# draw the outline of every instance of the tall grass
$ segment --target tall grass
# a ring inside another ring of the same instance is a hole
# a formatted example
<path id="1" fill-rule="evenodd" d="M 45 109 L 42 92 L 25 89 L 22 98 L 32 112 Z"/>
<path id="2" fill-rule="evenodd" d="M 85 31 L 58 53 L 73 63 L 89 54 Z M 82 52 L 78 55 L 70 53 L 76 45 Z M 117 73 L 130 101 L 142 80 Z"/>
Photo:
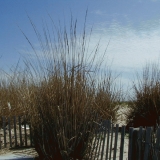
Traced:
<path id="1" fill-rule="evenodd" d="M 11 106 L 15 106 L 16 111 L 20 114 L 24 111 L 28 118 L 28 120 L 32 127 L 34 139 L 35 148 L 39 155 L 40 159 L 44 159 L 44 158 L 61 160 L 59 159 L 90 159 L 89 155 L 92 154 L 91 146 L 94 135 L 96 129 L 95 124 L 100 122 L 101 119 L 111 119 L 114 121 L 116 118 L 117 103 L 121 100 L 121 91 L 115 89 L 115 85 L 111 72 L 102 76 L 100 73 L 101 61 L 97 61 L 96 59 L 101 59 L 103 60 L 105 53 L 99 53 L 99 43 L 89 54 L 89 45 L 91 34 L 91 32 L 87 38 L 86 31 L 86 18 L 85 21 L 82 35 L 77 35 L 77 20 L 74 21 L 71 17 L 69 31 L 65 25 L 56 27 L 52 19 L 52 30 L 50 31 L 48 26 L 43 27 L 43 32 L 44 38 L 38 31 L 38 30 L 30 18 L 29 19 L 37 37 L 42 51 L 39 53 L 26 35 L 22 32 L 33 50 L 35 59 L 26 59 L 24 61 L 26 68 L 22 75 L 18 75 L 14 80 L 10 79 L 9 84 L 1 83 L 0 94 L 4 101 L 2 106 L 5 106 L 7 101 L 11 102 Z M 4 115 L 2 107 L 0 112 Z"/>
<path id="2" fill-rule="evenodd" d="M 130 105 L 131 109 L 131 110 L 127 118 L 128 122 L 128 127 L 131 126 L 135 127 L 144 126 L 142 127 L 148 126 L 152 126 L 156 127 L 157 120 L 159 119 L 160 111 L 160 74 L 159 65 L 157 64 L 148 64 L 144 67 L 142 75 L 137 75 L 138 83 L 135 83 L 133 86 L 134 92 L 134 96 L 132 100 L 132 104 Z"/>

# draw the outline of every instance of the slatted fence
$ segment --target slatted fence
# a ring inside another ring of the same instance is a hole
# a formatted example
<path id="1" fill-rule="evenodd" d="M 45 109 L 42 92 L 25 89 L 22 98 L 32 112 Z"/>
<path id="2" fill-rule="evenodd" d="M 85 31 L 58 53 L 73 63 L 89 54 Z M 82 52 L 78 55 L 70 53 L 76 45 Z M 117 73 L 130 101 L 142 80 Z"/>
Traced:
<path id="1" fill-rule="evenodd" d="M 140 127 L 138 128 L 130 128 L 129 133 L 129 147 L 128 156 L 128 160 L 160 160 L 160 128 L 159 126 L 156 130 L 156 132 L 154 132 L 153 127 L 149 127 L 145 128 Z"/>
<path id="2" fill-rule="evenodd" d="M 15 117 L 15 116 L 13 117 L 8 117 L 10 118 L 2 117 L 2 128 L 0 130 L 0 149 L 7 148 L 19 147 L 26 146 L 33 146 L 33 143 L 31 129 L 30 125 L 27 125 L 25 122 L 23 126 L 21 123 L 25 120 L 25 117 L 20 117 L 22 116 Z"/>
<path id="3" fill-rule="evenodd" d="M 127 158 L 128 156 L 128 134 L 125 134 L 125 126 L 122 126 L 120 131 L 120 128 L 118 124 L 115 125 L 108 120 L 105 121 L 104 121 L 100 124 L 99 125 L 99 131 L 98 129 L 96 134 L 95 132 L 95 137 L 94 137 L 92 145 L 93 149 L 91 153 L 90 160 L 106 160 L 110 159 L 117 160 L 117 159 L 122 160 Z"/>
<path id="4" fill-rule="evenodd" d="M 157 128 L 156 132 L 154 132 L 152 127 L 145 128 L 139 127 L 141 128 L 130 128 L 128 133 L 126 133 L 125 126 L 119 127 L 119 125 L 111 123 L 111 121 L 107 120 L 97 124 L 98 128 L 94 134 L 94 138 L 92 142 L 91 147 L 90 160 L 112 160 L 110 159 L 117 160 L 160 160 L 160 127 Z M 14 117 L 8 118 L 2 117 L 2 128 L 0 131 L 0 149 L 9 147 L 11 148 L 16 147 L 20 147 L 24 146 L 33 147 L 34 145 L 33 143 L 31 127 L 24 123 L 23 127 L 20 122 L 24 121 L 24 117 Z"/>

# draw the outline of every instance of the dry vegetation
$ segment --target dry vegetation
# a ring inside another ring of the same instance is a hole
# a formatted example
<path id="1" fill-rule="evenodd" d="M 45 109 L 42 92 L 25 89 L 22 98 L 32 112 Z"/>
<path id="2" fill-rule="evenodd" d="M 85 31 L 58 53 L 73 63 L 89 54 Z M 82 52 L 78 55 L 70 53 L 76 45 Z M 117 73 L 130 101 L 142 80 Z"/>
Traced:
<path id="1" fill-rule="evenodd" d="M 138 84 L 134 84 L 133 88 L 134 90 L 134 96 L 132 100 L 132 103 L 128 106 L 130 106 L 131 110 L 127 118 L 128 123 L 127 126 L 128 127 L 137 127 L 141 126 L 145 127 L 148 126 L 152 126 L 156 127 L 156 124 L 159 123 L 158 121 L 160 113 L 160 72 L 158 64 L 147 64 L 145 68 L 143 70 L 143 74 L 140 78 L 140 75 L 137 76 L 138 82 Z"/>
<path id="2" fill-rule="evenodd" d="M 89 43 L 89 39 L 86 35 L 84 22 L 83 34 L 77 38 L 77 21 L 72 20 L 68 31 L 64 26 L 64 31 L 60 25 L 58 30 L 54 25 L 52 27 L 57 30 L 51 35 L 47 26 L 43 28 L 44 34 L 44 40 L 41 36 L 30 18 L 30 21 L 37 37 L 41 47 L 42 54 L 40 56 L 25 34 L 22 32 L 34 51 L 36 59 L 25 59 L 24 64 L 25 62 L 26 67 L 23 71 L 16 68 L 14 75 L 0 82 L 0 115 L 6 116 L 21 115 L 27 115 L 28 121 L 31 125 L 33 130 L 35 148 L 41 159 L 45 158 L 52 159 L 75 159 L 89 159 L 89 157 L 92 153 L 91 146 L 92 140 L 94 136 L 96 122 L 100 122 L 100 119 L 111 119 L 114 121 L 116 118 L 117 105 L 120 101 L 122 97 L 121 90 L 117 90 L 111 72 L 105 73 L 103 77 L 100 67 L 102 62 L 96 61 L 97 56 L 99 59 L 100 55 L 98 51 L 100 45 L 97 45 L 92 53 L 87 52 Z M 8 108 L 8 101 L 11 105 L 11 112 Z M 103 59 L 104 54 L 102 54 L 101 59 Z"/>
<path id="3" fill-rule="evenodd" d="M 101 65 L 105 54 L 99 53 L 99 44 L 97 44 L 91 53 L 88 52 L 88 48 L 91 36 L 91 33 L 86 35 L 86 21 L 84 22 L 83 35 L 77 35 L 77 21 L 75 21 L 71 18 L 69 30 L 65 25 L 56 27 L 52 19 L 51 33 L 48 26 L 43 27 L 43 37 L 38 31 L 31 19 L 29 18 L 30 22 L 37 37 L 41 48 L 40 54 L 28 38 L 23 32 L 24 36 L 30 45 L 34 54 L 31 59 L 25 58 L 24 60 L 25 68 L 21 70 L 21 66 L 17 66 L 13 73 L 6 74 L 6 76 L 0 82 L 0 116 L 4 116 L 8 117 L 12 116 L 27 115 L 27 122 L 31 124 L 34 135 L 34 140 L 35 148 L 41 159 L 45 158 L 63 160 L 90 159 L 90 157 L 93 153 L 92 147 L 92 142 L 96 128 L 96 124 L 105 119 L 110 119 L 114 122 L 116 119 L 118 106 L 122 105 L 122 93 L 119 87 L 117 89 L 116 81 L 111 72 L 106 68 L 107 73 L 101 72 Z M 133 84 L 134 96 L 127 104 L 131 110 L 127 117 L 127 128 L 131 126 L 135 127 L 144 126 L 156 126 L 156 122 L 160 114 L 160 71 L 158 65 L 149 65 L 144 68 L 142 78 L 138 77 L 138 83 Z M 11 109 L 9 109 L 9 104 L 11 105 Z M 97 61 L 97 59 L 101 59 L 101 61 Z"/>

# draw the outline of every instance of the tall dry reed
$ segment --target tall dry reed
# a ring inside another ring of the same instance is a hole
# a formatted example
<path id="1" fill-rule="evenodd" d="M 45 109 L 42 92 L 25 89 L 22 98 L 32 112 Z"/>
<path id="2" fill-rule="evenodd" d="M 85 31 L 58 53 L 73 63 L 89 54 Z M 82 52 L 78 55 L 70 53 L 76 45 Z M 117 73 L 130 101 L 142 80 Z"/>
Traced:
<path id="1" fill-rule="evenodd" d="M 25 59 L 24 61 L 26 68 L 22 75 L 21 74 L 11 81 L 6 85 L 1 82 L 0 95 L 5 96 L 3 106 L 9 101 L 13 107 L 21 113 L 21 108 L 27 116 L 28 120 L 32 127 L 35 148 L 39 155 L 40 159 L 72 159 L 76 160 L 89 159 L 92 152 L 92 142 L 96 128 L 96 123 L 99 123 L 101 119 L 111 119 L 114 121 L 116 118 L 117 103 L 121 100 L 121 92 L 113 87 L 115 87 L 110 74 L 103 76 L 100 73 L 101 62 L 95 60 L 97 57 L 103 59 L 105 54 L 106 53 L 98 53 L 99 45 L 98 43 L 93 52 L 89 53 L 89 40 L 91 37 L 91 32 L 88 37 L 86 34 L 86 16 L 82 35 L 77 34 L 77 20 L 74 21 L 71 17 L 69 30 L 65 25 L 56 27 L 51 17 L 52 26 L 51 24 L 52 31 L 50 31 L 48 26 L 43 27 L 43 37 L 38 31 L 38 30 L 30 18 L 29 19 L 37 37 L 41 48 L 41 52 L 38 52 L 27 36 L 22 32 L 29 43 L 33 51 L 32 59 Z M 1 113 L 4 114 L 3 110 L 1 109 Z"/>

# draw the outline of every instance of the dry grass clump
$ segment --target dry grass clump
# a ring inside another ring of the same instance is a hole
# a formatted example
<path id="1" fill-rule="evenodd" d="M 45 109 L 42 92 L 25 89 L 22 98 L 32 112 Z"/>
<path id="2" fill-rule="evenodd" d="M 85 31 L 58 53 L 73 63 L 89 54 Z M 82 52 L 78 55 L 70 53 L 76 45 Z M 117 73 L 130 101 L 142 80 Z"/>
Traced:
<path id="1" fill-rule="evenodd" d="M 135 127 L 144 126 L 142 127 L 148 126 L 152 126 L 156 127 L 156 125 L 158 118 L 160 115 L 160 72 L 159 68 L 157 64 L 148 64 L 143 70 L 143 74 L 142 78 L 138 77 L 138 84 L 134 84 L 133 89 L 134 87 L 134 97 L 132 103 L 132 105 L 130 105 L 131 109 L 127 119 L 128 121 L 128 127 L 131 126 Z"/>
<path id="2" fill-rule="evenodd" d="M 15 112 L 15 107 L 17 108 L 19 106 L 18 103 L 19 102 L 18 98 L 17 87 L 12 84 L 5 84 L 4 82 L 0 84 L 0 98 L 1 96 L 0 105 L 1 108 L 0 113 L 1 117 L 2 115 L 5 116 L 10 116 L 11 113 Z M 10 110 L 9 105 L 13 105 L 12 106 Z"/>
<path id="3" fill-rule="evenodd" d="M 29 91 L 33 92 L 34 90 L 35 85 L 31 83 L 30 82 L 24 75 L 20 74 L 19 74 L 15 72 L 13 76 L 11 72 L 11 74 L 9 77 L 6 73 L 5 81 L 4 79 L 0 80 L 0 116 L 14 116 L 23 115 L 25 111 L 23 105 L 23 101 L 27 102 L 27 99 L 29 99 L 33 102 L 34 97 L 32 100 L 31 99 L 32 96 L 30 92 L 29 94 Z M 31 96 L 31 97 L 25 97 L 27 96 Z M 23 96 L 20 94 L 23 93 Z"/>
<path id="4" fill-rule="evenodd" d="M 99 72 L 101 63 L 95 60 L 98 57 L 103 59 L 104 54 L 99 55 L 98 51 L 99 45 L 97 45 L 91 54 L 88 53 L 89 39 L 87 43 L 85 27 L 82 35 L 77 35 L 77 21 L 74 22 L 71 18 L 71 22 L 68 35 L 66 27 L 62 32 L 62 27 L 56 28 L 53 23 L 52 29 L 56 29 L 56 31 L 52 37 L 47 26 L 43 28 L 44 34 L 44 40 L 31 20 L 30 21 L 35 32 L 41 47 L 42 53 L 39 55 L 34 47 L 25 34 L 24 35 L 34 51 L 36 59 L 25 60 L 26 70 L 22 76 L 18 77 L 15 81 L 1 87 L 1 88 L 5 90 L 3 97 L 7 97 L 2 104 L 5 104 L 9 99 L 12 106 L 17 106 L 16 110 L 20 108 L 19 112 L 20 114 L 22 109 L 27 115 L 28 120 L 31 124 L 33 133 L 35 148 L 39 155 L 40 159 L 44 159 L 44 158 L 61 160 L 62 159 L 71 159 L 76 160 L 89 159 L 93 151 L 91 146 L 95 131 L 97 130 L 96 124 L 100 122 L 101 119 L 111 119 L 114 121 L 116 118 L 117 103 L 121 100 L 121 91 L 116 90 L 110 74 L 106 76 L 101 75 L 102 79 Z"/>
<path id="5" fill-rule="evenodd" d="M 35 105 L 38 113 L 37 118 L 36 118 L 31 115 L 31 120 L 35 135 L 35 141 L 34 139 L 35 146 L 40 157 L 47 157 L 51 159 L 66 159 L 68 158 L 81 159 L 85 157 L 85 153 L 89 146 L 89 139 L 91 138 L 92 134 L 91 134 L 94 130 L 94 121 L 99 121 L 96 117 L 96 109 L 93 105 L 93 96 L 91 92 L 91 87 L 90 89 L 84 86 L 85 82 L 84 78 L 79 73 L 73 80 L 72 77 L 65 77 L 65 82 L 63 77 L 53 77 L 46 82 L 42 82 L 39 88 L 38 94 L 36 96 L 36 100 L 37 100 Z M 40 136 L 44 136 L 43 138 Z M 41 148 L 43 145 L 43 149 Z"/>
<path id="6" fill-rule="evenodd" d="M 102 119 L 109 119 L 113 121 L 114 123 L 117 119 L 117 110 L 119 109 L 119 105 L 122 99 L 122 93 L 120 89 L 118 90 L 114 83 L 115 79 L 114 80 L 112 74 L 108 74 L 107 77 L 105 77 L 103 81 L 98 84 L 98 87 L 95 98 L 95 105 L 98 109 L 98 111 L 97 111 L 102 117 Z"/>
<path id="7" fill-rule="evenodd" d="M 28 110 L 34 103 L 34 97 L 32 96 L 34 91 L 35 86 L 28 81 L 26 77 L 23 76 L 25 75 L 19 74 L 17 72 L 16 76 L 11 74 L 12 75 L 6 75 L 5 79 L 1 79 L 0 84 L 0 116 L 2 117 L 6 117 L 6 124 L 7 126 L 8 122 L 7 118 L 10 117 L 13 121 L 13 116 L 25 116 L 29 114 Z M 0 127 L 2 127 L 2 118 L 0 118 Z M 15 71 L 14 74 L 16 73 Z M 22 94 L 23 92 L 23 96 Z"/>

